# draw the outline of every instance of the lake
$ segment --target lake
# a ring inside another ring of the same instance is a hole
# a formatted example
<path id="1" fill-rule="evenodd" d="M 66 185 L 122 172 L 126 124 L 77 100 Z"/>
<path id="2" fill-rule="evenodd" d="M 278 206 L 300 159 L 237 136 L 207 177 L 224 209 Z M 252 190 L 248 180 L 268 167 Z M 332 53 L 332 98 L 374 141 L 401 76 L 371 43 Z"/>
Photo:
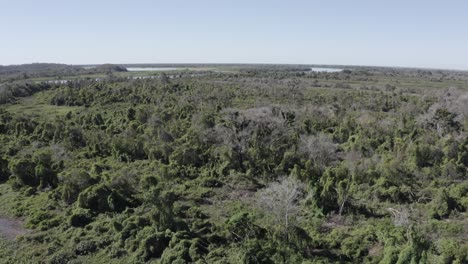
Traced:
<path id="1" fill-rule="evenodd" d="M 179 70 L 182 68 L 178 68 L 162 67 L 129 67 L 128 66 L 127 71 L 170 71 Z"/>
<path id="2" fill-rule="evenodd" d="M 333 68 L 311 68 L 311 71 L 316 72 L 327 72 L 331 73 L 335 72 L 339 72 L 343 71 L 343 69 Z"/>

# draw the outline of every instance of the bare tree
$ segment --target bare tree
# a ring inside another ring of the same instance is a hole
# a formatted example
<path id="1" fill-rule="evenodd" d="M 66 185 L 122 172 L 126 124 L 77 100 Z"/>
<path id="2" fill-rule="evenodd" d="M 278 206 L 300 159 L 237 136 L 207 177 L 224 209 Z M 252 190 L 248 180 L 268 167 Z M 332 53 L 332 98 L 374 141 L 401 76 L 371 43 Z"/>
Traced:
<path id="1" fill-rule="evenodd" d="M 298 203 L 304 192 L 304 184 L 292 177 L 285 177 L 276 182 L 272 182 L 265 188 L 259 191 L 257 195 L 257 202 L 259 206 L 274 217 L 275 223 L 281 227 L 288 241 L 288 232 L 291 226 L 293 226 L 297 220 L 300 210 Z"/>
<path id="2" fill-rule="evenodd" d="M 436 95 L 438 99 L 435 103 L 430 106 L 426 113 L 420 115 L 417 119 L 418 124 L 425 127 L 433 127 L 438 133 L 440 137 L 450 132 L 455 132 L 459 133 L 461 124 L 465 121 L 468 115 L 468 92 L 453 88 L 442 91 L 438 91 Z"/>
<path id="3" fill-rule="evenodd" d="M 408 226 L 411 222 L 410 217 L 410 213 L 408 209 L 404 208 L 402 210 L 398 210 L 393 208 L 387 208 L 388 211 L 393 215 L 394 219 L 394 225 L 397 226 Z"/>
<path id="4" fill-rule="evenodd" d="M 244 170 L 244 162 L 248 157 L 248 149 L 253 146 L 258 148 L 263 147 L 268 148 L 277 149 L 291 138 L 291 130 L 287 125 L 287 119 L 281 115 L 282 111 L 277 107 L 261 107 L 257 108 L 252 108 L 244 110 L 234 109 L 226 109 L 222 111 L 223 117 L 223 123 L 216 125 L 213 129 L 213 134 L 219 145 L 229 147 L 235 154 L 235 159 L 240 168 Z M 255 136 L 258 131 L 266 132 L 259 136 Z"/>
<path id="5" fill-rule="evenodd" d="M 330 137 L 323 133 L 319 133 L 318 135 L 305 136 L 301 136 L 301 144 L 299 150 L 305 156 L 313 161 L 314 165 L 321 169 L 330 164 L 338 159 L 337 153 L 337 144 L 334 143 Z"/>

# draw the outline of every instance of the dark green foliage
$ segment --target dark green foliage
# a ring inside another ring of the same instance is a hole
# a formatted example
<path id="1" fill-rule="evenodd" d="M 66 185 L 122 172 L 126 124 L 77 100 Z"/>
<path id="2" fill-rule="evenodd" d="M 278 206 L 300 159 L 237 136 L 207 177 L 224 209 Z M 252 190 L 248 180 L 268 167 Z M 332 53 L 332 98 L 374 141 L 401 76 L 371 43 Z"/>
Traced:
<path id="1" fill-rule="evenodd" d="M 127 111 L 127 115 L 126 115 L 128 120 L 130 120 L 130 121 L 135 119 L 136 111 L 132 108 L 128 108 Z"/>
<path id="2" fill-rule="evenodd" d="M 67 132 L 68 136 L 68 140 L 70 144 L 73 148 L 78 148 L 86 146 L 86 142 L 83 136 L 82 130 L 79 128 L 72 128 Z"/>
<path id="3" fill-rule="evenodd" d="M 38 226 L 43 222 L 48 220 L 52 218 L 52 214 L 46 211 L 38 211 L 36 212 L 30 216 L 28 223 L 31 226 Z"/>
<path id="4" fill-rule="evenodd" d="M 344 167 L 339 167 L 337 168 L 331 168 L 326 170 L 323 175 L 321 179 L 321 184 L 322 188 L 320 193 L 320 197 L 319 204 L 327 212 L 331 210 L 336 210 L 340 215 L 343 210 L 345 205 L 349 198 L 352 186 L 351 185 L 353 184 L 350 172 Z"/>
<path id="5" fill-rule="evenodd" d="M 16 177 L 18 184 L 25 186 L 38 187 L 42 188 L 49 187 L 56 187 L 58 183 L 57 174 L 56 170 L 55 170 L 50 151 L 46 150 L 39 150 L 31 157 L 17 159 L 10 161 L 9 167 L 11 174 Z"/>
<path id="6" fill-rule="evenodd" d="M 242 254 L 241 259 L 242 263 L 246 263 L 250 264 L 257 263 L 262 263 L 266 264 L 270 263 L 274 263 L 271 259 L 271 252 L 269 252 L 263 247 L 261 242 L 257 240 L 250 240 L 243 244 L 242 245 L 241 250 Z"/>
<path id="7" fill-rule="evenodd" d="M 8 161 L 0 157 L 0 183 L 6 182 L 5 181 L 9 179 L 10 174 L 10 170 L 8 168 Z"/>
<path id="8" fill-rule="evenodd" d="M 97 244 L 95 241 L 82 241 L 78 243 L 75 248 L 75 254 L 78 255 L 86 255 L 90 254 L 94 252 L 98 249 Z"/>
<path id="9" fill-rule="evenodd" d="M 100 184 L 101 185 L 92 186 L 86 189 L 78 195 L 78 203 L 80 207 L 91 210 L 97 212 L 105 212 L 110 210 L 110 205 L 109 207 L 108 199 L 112 192 L 106 185 Z"/>
<path id="10" fill-rule="evenodd" d="M 124 72 L 128 70 L 124 67 L 119 65 L 111 64 L 102 64 L 104 65 L 100 65 L 95 68 L 98 72 L 103 72 L 107 73 L 116 72 Z"/>
<path id="11" fill-rule="evenodd" d="M 439 260 L 442 263 L 467 263 L 468 261 L 468 247 L 465 243 L 465 245 L 461 245 L 457 243 L 452 240 L 442 239 L 443 240 L 439 240 L 437 245 L 436 246 L 437 250 L 440 255 Z"/>
<path id="12" fill-rule="evenodd" d="M 62 200 L 68 204 L 71 204 L 76 201 L 81 191 L 82 191 L 96 182 L 96 180 L 91 177 L 87 172 L 80 170 L 74 170 L 69 174 L 62 179 L 63 186 L 62 189 Z"/>
<path id="13" fill-rule="evenodd" d="M 153 258 L 160 258 L 166 248 L 169 244 L 169 239 L 165 233 L 159 232 L 161 233 L 154 233 L 140 240 L 140 244 L 136 254 L 138 259 L 140 259 L 143 261 L 147 261 Z"/>
<path id="14" fill-rule="evenodd" d="M 444 153 L 439 149 L 431 147 L 428 145 L 424 145 L 422 146 L 417 146 L 415 152 L 415 158 L 417 166 L 422 167 L 428 167 L 432 166 L 437 165 L 441 162 L 444 155 Z"/>
<path id="15" fill-rule="evenodd" d="M 89 224 L 92 220 L 92 215 L 90 211 L 91 210 L 83 209 L 75 209 L 72 213 L 72 214 L 69 218 L 69 224 L 74 227 L 83 227 Z"/>
<path id="16" fill-rule="evenodd" d="M 458 154 L 458 158 L 457 163 L 465 167 L 465 173 L 468 167 L 468 139 L 466 139 L 463 145 L 460 145 Z"/>
<path id="17" fill-rule="evenodd" d="M 233 216 L 228 220 L 226 224 L 226 228 L 229 234 L 228 238 L 234 242 L 240 242 L 256 238 L 264 238 L 266 231 L 257 225 L 253 223 L 252 215 L 247 213 L 240 213 Z"/>
<path id="18" fill-rule="evenodd" d="M 189 253 L 191 244 L 188 240 L 181 240 L 180 242 L 176 243 L 173 241 L 171 241 L 171 246 L 163 252 L 162 256 L 161 257 L 161 264 L 180 263 L 180 264 L 185 263 L 192 262 L 192 260 Z"/>
<path id="19" fill-rule="evenodd" d="M 396 263 L 400 264 L 407 263 L 423 263 L 427 262 L 426 250 L 428 250 L 430 245 L 426 238 L 414 230 L 410 230 L 408 234 L 410 236 L 407 243 L 403 248 L 399 254 L 398 259 Z"/>
<path id="20" fill-rule="evenodd" d="M 149 176 L 142 178 L 142 179 L 140 184 L 143 189 L 147 190 L 157 186 L 158 182 L 157 178 L 153 176 Z"/>
<path id="21" fill-rule="evenodd" d="M 12 175 L 16 177 L 17 181 L 20 185 L 34 186 L 38 186 L 39 185 L 39 181 L 38 180 L 35 176 L 35 164 L 31 161 L 27 159 L 20 159 L 16 160 L 12 160 L 9 165 L 10 170 L 12 174 Z"/>
<path id="22" fill-rule="evenodd" d="M 99 213 L 110 211 L 120 212 L 124 210 L 128 204 L 126 199 L 123 197 L 116 191 L 111 190 L 109 187 L 103 184 L 99 184 L 88 188 L 81 192 L 78 197 L 78 205 L 82 208 L 89 209 L 95 212 Z"/>
<path id="23" fill-rule="evenodd" d="M 52 159 L 52 154 L 51 150 L 41 150 L 36 152 L 35 152 L 32 159 L 36 165 L 35 170 L 35 176 L 39 181 L 41 188 L 48 187 L 56 187 L 58 183 L 57 174 L 54 163 Z"/>
<path id="24" fill-rule="evenodd" d="M 52 256 L 52 257 L 50 261 L 51 264 L 66 264 L 68 263 L 75 258 L 76 258 L 76 256 L 70 252 L 59 252 Z"/>
<path id="25" fill-rule="evenodd" d="M 446 189 L 443 189 L 439 190 L 434 198 L 431 203 L 431 210 L 430 212 L 431 216 L 437 219 L 448 217 L 452 211 L 456 209 L 460 209 L 458 205 L 455 200 L 451 197 L 450 198 L 449 194 Z"/>

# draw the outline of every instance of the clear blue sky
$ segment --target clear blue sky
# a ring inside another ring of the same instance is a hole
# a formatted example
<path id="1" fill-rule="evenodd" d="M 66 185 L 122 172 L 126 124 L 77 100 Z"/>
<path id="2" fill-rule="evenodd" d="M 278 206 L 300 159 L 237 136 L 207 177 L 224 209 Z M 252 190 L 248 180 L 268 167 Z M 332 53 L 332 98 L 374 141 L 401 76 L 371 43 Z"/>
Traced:
<path id="1" fill-rule="evenodd" d="M 468 1 L 378 0 L 284 0 L 280 1 L 246 0 L 189 0 L 185 1 L 175 0 L 127 0 L 0 0 L 0 65 L 36 62 L 53 62 L 73 64 L 114 63 L 286 63 L 373 65 L 468 69 Z"/>

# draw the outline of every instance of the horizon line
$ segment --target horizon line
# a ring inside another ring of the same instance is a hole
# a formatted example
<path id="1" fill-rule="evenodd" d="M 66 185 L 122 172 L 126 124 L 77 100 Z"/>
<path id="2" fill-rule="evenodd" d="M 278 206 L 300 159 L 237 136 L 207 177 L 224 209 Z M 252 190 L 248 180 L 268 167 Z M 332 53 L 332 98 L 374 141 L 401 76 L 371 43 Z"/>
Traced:
<path id="1" fill-rule="evenodd" d="M 185 63 L 177 62 L 166 62 L 162 63 L 148 62 L 134 63 L 136 62 L 126 63 L 114 63 L 110 62 L 100 63 L 72 63 L 50 62 L 32 62 L 28 63 L 8 64 L 0 64 L 0 66 L 6 67 L 11 66 L 16 66 L 36 64 L 56 64 L 76 66 L 92 66 L 108 64 L 119 65 L 227 65 L 225 66 L 234 65 L 277 65 L 300 66 L 314 66 L 337 67 L 355 67 L 366 68 L 364 67 L 373 68 L 391 68 L 402 69 L 425 70 L 436 70 L 453 71 L 468 72 L 468 69 L 454 68 L 443 68 L 429 67 L 407 66 L 399 66 L 391 65 L 393 66 L 375 65 L 353 64 L 331 64 L 309 63 L 275 63 L 267 62 L 269 63 L 261 62 L 241 62 L 243 63 L 235 62 L 214 62 L 183 62 Z"/>

